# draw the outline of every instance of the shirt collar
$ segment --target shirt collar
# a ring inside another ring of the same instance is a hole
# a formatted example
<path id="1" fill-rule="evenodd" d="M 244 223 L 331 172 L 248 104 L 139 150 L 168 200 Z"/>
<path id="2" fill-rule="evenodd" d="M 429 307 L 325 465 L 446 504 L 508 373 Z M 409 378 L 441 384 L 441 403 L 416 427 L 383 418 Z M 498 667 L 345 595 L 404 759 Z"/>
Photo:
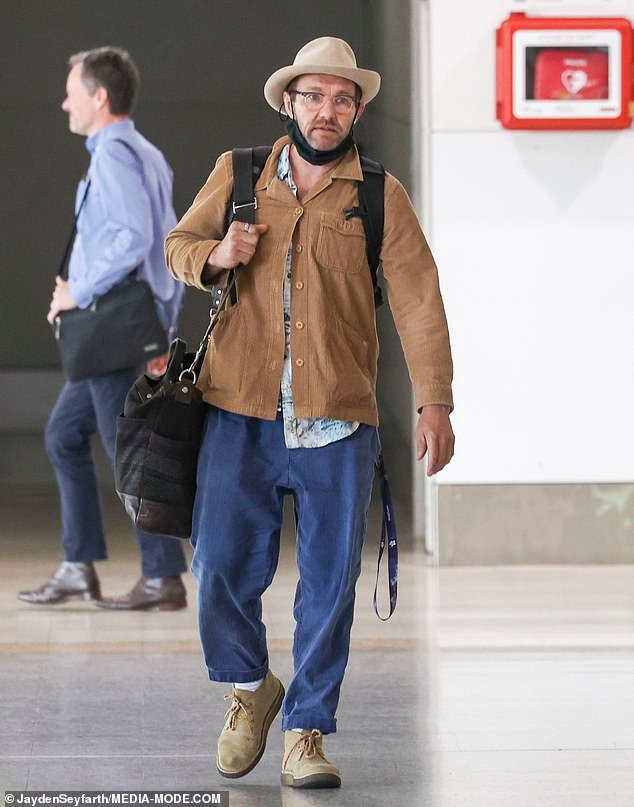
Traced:
<path id="1" fill-rule="evenodd" d="M 277 172 L 277 178 L 287 184 L 294 192 L 298 191 L 292 176 L 292 170 L 290 162 L 290 144 L 286 144 L 283 148 L 278 159 Z"/>
<path id="2" fill-rule="evenodd" d="M 134 122 L 130 119 L 127 119 L 109 124 L 87 138 L 85 144 L 88 151 L 93 154 L 99 145 L 104 142 L 111 139 L 118 139 L 121 135 L 135 130 Z"/>

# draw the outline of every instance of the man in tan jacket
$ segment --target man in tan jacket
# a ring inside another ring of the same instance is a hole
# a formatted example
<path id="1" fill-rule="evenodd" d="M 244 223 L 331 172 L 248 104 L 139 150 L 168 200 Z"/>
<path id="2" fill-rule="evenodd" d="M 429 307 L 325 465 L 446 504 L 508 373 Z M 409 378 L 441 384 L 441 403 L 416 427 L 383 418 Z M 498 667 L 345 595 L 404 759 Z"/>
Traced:
<path id="1" fill-rule="evenodd" d="M 380 89 L 380 75 L 357 67 L 353 50 L 340 39 L 321 37 L 300 49 L 293 64 L 276 71 L 264 85 L 267 103 L 288 114 L 287 136 L 276 142 L 255 186 L 256 224 L 224 223 L 233 185 L 231 154 L 223 154 L 187 213 L 166 239 L 166 259 L 173 276 L 205 291 L 239 264 L 238 301 L 220 315 L 198 383 L 210 407 L 201 446 L 192 542 L 194 549 L 192 568 L 198 580 L 200 633 L 210 680 L 233 683 L 227 720 L 218 741 L 217 770 L 232 779 L 248 773 L 262 757 L 269 728 L 280 707 L 285 735 L 281 783 L 296 787 L 338 787 L 341 773 L 324 755 L 322 737 L 336 730 L 335 714 L 348 656 L 354 600 L 378 446 L 376 384 L 378 350 L 373 289 L 362 222 L 343 213 L 358 204 L 358 185 L 364 178 L 352 134 L 354 124 Z M 416 431 L 417 459 L 428 453 L 428 476 L 440 470 L 453 455 L 453 435 L 450 423 L 452 367 L 447 328 L 434 262 L 405 189 L 392 175 L 385 174 L 384 225 L 381 258 L 388 296 L 413 384 L 419 417 Z M 283 496 L 292 494 L 297 520 L 297 558 L 300 577 L 295 598 L 294 675 L 286 690 L 269 669 L 264 626 L 261 619 L 261 596 L 273 579 L 278 558 Z"/>

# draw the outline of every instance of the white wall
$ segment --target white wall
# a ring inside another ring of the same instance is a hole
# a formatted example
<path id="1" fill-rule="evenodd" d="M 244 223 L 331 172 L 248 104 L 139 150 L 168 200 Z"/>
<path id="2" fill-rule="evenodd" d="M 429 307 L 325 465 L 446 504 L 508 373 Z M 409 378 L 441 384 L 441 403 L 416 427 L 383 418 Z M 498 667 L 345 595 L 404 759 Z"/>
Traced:
<path id="1" fill-rule="evenodd" d="M 456 458 L 436 480 L 440 483 L 624 482 L 634 480 L 634 249 L 634 136 L 632 130 L 613 132 L 508 132 L 495 121 L 495 30 L 511 10 L 531 9 L 531 1 L 509 0 L 429 0 L 430 128 L 428 234 L 439 265 L 456 366 L 454 427 L 457 435 Z M 565 15 L 581 10 L 586 15 L 634 14 L 634 0 L 533 2 L 532 7 Z"/>

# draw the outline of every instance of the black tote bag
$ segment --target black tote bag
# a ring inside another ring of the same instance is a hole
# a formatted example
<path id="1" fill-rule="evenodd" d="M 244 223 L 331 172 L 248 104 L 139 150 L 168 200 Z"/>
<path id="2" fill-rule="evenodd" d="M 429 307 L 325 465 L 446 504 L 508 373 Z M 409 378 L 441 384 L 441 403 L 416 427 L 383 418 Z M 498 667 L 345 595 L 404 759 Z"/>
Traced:
<path id="1" fill-rule="evenodd" d="M 191 355 L 187 354 L 185 342 L 177 338 L 172 342 L 167 370 L 161 378 L 153 379 L 145 375 L 139 377 L 127 394 L 123 413 L 117 420 L 115 459 L 115 488 L 135 526 L 147 532 L 187 539 L 191 536 L 192 512 L 196 488 L 196 468 L 202 430 L 208 405 L 203 401 L 201 392 L 195 385 L 196 377 Z"/>

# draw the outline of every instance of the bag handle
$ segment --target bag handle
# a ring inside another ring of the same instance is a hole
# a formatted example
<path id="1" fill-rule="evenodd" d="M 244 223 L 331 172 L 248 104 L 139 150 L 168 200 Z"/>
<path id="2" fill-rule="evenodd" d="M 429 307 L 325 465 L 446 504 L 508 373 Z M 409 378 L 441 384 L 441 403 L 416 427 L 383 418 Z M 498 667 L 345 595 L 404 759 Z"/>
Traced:
<path id="1" fill-rule="evenodd" d="M 210 312 L 210 321 L 204 334 L 199 344 L 193 359 L 189 366 L 181 371 L 178 377 L 178 381 L 189 380 L 195 385 L 199 376 L 210 337 L 212 332 L 225 305 L 227 300 L 231 294 L 236 282 L 236 278 L 235 271 L 240 267 L 236 267 L 236 270 L 232 270 L 233 276 L 227 286 L 222 293 L 216 307 L 212 305 Z M 182 340 L 175 339 L 172 344 Z"/>
<path id="2" fill-rule="evenodd" d="M 164 375 L 163 384 L 173 384 L 178 380 L 184 358 L 186 351 L 186 342 L 178 337 L 171 342 L 169 348 L 167 368 Z"/>

